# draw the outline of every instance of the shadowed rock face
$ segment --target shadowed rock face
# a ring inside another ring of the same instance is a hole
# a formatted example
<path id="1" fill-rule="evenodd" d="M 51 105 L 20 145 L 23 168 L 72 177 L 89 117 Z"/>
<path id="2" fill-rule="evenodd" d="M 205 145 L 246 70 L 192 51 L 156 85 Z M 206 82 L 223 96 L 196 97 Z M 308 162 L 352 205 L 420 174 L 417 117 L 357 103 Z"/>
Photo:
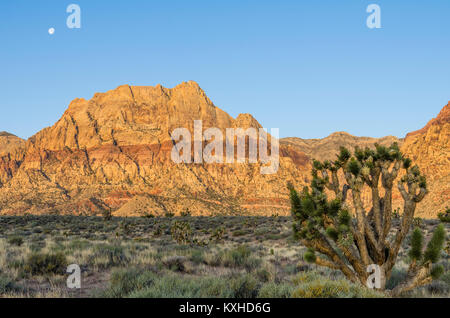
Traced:
<path id="1" fill-rule="evenodd" d="M 395 141 L 402 145 L 402 150 L 415 160 L 428 175 L 430 188 L 434 192 L 417 209 L 422 215 L 435 216 L 448 199 L 449 135 L 448 104 L 439 116 L 420 131 L 409 135 L 405 140 L 389 137 L 381 138 L 355 137 L 345 133 L 336 133 L 324 139 L 304 140 L 297 138 L 285 138 L 280 141 L 280 168 L 275 175 L 261 175 L 259 164 L 174 164 L 171 159 L 173 143 L 171 134 L 175 128 L 188 128 L 192 135 L 194 120 L 203 120 L 203 130 L 215 126 L 224 132 L 226 128 L 261 128 L 260 124 L 250 114 L 241 114 L 235 119 L 214 105 L 196 82 L 187 82 L 170 89 L 159 86 L 151 87 L 121 86 L 109 92 L 95 94 L 91 100 L 75 99 L 60 119 L 51 127 L 44 129 L 26 141 L 6 133 L 0 133 L 0 214 L 21 214 L 25 213 L 98 214 L 111 209 L 114 214 L 124 216 L 142 215 L 148 213 L 159 215 L 169 212 L 179 213 L 189 209 L 193 215 L 230 214 L 289 214 L 290 208 L 286 184 L 291 181 L 298 189 L 309 182 L 311 158 L 333 160 L 341 145 L 349 148 L 371 146 L 376 142 L 387 146 Z"/>

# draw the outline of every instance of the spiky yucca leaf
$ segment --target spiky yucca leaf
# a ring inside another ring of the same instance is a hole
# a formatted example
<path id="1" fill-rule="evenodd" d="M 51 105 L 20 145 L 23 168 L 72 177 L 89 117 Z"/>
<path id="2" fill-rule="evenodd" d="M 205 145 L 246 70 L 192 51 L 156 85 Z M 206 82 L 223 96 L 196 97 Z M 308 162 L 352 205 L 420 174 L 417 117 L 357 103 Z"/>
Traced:
<path id="1" fill-rule="evenodd" d="M 439 260 L 440 254 L 445 240 L 446 234 L 443 224 L 440 224 L 435 230 L 431 239 L 427 246 L 426 250 L 424 254 L 424 261 L 426 262 L 431 261 L 429 262 L 435 263 Z"/>
<path id="2" fill-rule="evenodd" d="M 417 228 L 413 231 L 411 239 L 411 249 L 409 253 L 409 255 L 412 259 L 416 260 L 420 260 L 422 258 L 423 240 L 423 236 L 422 231 L 418 228 Z"/>

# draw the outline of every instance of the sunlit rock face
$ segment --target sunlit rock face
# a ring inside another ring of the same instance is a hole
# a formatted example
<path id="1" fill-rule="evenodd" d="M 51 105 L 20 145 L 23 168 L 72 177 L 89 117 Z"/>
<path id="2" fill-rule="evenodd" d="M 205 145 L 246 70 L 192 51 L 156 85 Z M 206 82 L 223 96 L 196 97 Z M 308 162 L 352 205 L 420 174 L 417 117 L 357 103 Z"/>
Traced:
<path id="1" fill-rule="evenodd" d="M 249 114 L 241 114 L 235 119 L 214 105 L 197 83 L 187 82 L 170 89 L 159 86 L 151 87 L 121 86 L 109 92 L 95 94 L 91 100 L 75 99 L 60 119 L 51 127 L 44 129 L 22 144 L 15 156 L 8 156 L 11 151 L 5 148 L 6 156 L 0 164 L 2 169 L 0 195 L 1 214 L 46 213 L 77 214 L 98 214 L 109 208 L 114 214 L 126 216 L 171 212 L 180 213 L 188 209 L 195 215 L 234 214 L 289 214 L 289 203 L 286 183 L 290 181 L 300 187 L 305 184 L 304 176 L 309 172 L 309 158 L 302 153 L 284 146 L 280 150 L 280 168 L 276 174 L 264 175 L 260 173 L 261 164 L 175 164 L 171 159 L 171 153 L 174 143 L 170 134 L 177 128 L 186 128 L 193 134 L 194 120 L 202 120 L 203 130 L 216 126 L 225 133 L 226 128 L 261 128 L 260 124 Z"/>

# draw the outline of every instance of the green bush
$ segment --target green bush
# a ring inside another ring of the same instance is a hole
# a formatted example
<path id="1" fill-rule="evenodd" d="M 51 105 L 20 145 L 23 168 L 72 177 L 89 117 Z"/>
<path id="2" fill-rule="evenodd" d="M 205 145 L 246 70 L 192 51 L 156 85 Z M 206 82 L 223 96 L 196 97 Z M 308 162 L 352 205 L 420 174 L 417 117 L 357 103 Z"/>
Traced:
<path id="1" fill-rule="evenodd" d="M 195 264 L 201 264 L 205 262 L 204 255 L 203 256 L 203 251 L 199 250 L 193 250 L 191 254 L 190 260 Z"/>
<path id="2" fill-rule="evenodd" d="M 224 252 L 222 256 L 222 262 L 223 266 L 228 267 L 244 267 L 251 270 L 259 266 L 261 261 L 258 259 L 251 257 L 252 250 L 246 245 L 239 245 L 239 246 L 231 250 Z"/>
<path id="3" fill-rule="evenodd" d="M 24 242 L 22 238 L 18 236 L 13 236 L 9 238 L 8 237 L 8 242 L 10 245 L 21 246 Z"/>
<path id="4" fill-rule="evenodd" d="M 199 277 L 195 278 L 176 275 L 168 275 L 166 276 L 158 277 L 151 285 L 146 288 L 138 290 L 128 295 L 132 298 L 209 298 L 218 297 L 222 298 L 231 297 L 231 293 L 228 287 L 229 282 L 225 279 L 212 277 Z"/>
<path id="5" fill-rule="evenodd" d="M 101 297 L 112 298 L 120 298 L 125 297 L 129 294 L 137 290 L 143 289 L 152 285 L 155 280 L 157 280 L 157 276 L 154 272 L 144 271 L 137 269 L 121 269 L 113 272 L 110 281 L 110 285 L 108 289 L 102 293 Z"/>
<path id="6" fill-rule="evenodd" d="M 64 274 L 66 270 L 68 264 L 65 255 L 61 253 L 52 254 L 38 253 L 33 253 L 28 257 L 23 266 L 23 269 L 25 273 L 33 275 L 59 274 Z"/>
<path id="7" fill-rule="evenodd" d="M 413 224 L 415 227 L 419 227 L 420 228 L 424 226 L 424 223 L 422 219 L 423 218 L 418 217 L 414 218 L 413 223 Z"/>
<path id="8" fill-rule="evenodd" d="M 216 242 L 220 242 L 222 241 L 225 234 L 225 228 L 223 227 L 219 227 L 214 230 L 214 231 L 211 235 L 211 240 L 215 241 Z"/>
<path id="9" fill-rule="evenodd" d="M 189 217 L 191 216 L 191 212 L 190 212 L 189 208 L 187 208 L 179 214 L 181 215 L 179 216 L 184 217 Z"/>
<path id="10" fill-rule="evenodd" d="M 107 244 L 99 244 L 94 247 L 94 253 L 91 259 L 91 263 L 96 263 L 96 258 L 106 258 L 106 263 L 102 263 L 96 264 L 102 267 L 108 267 L 122 265 L 129 263 L 129 257 L 125 253 L 123 246 L 116 244 L 111 245 Z"/>
<path id="11" fill-rule="evenodd" d="M 283 283 L 284 284 L 278 284 L 271 282 L 263 285 L 260 290 L 258 296 L 260 298 L 289 298 L 294 290 L 294 288 L 292 285 Z"/>
<path id="12" fill-rule="evenodd" d="M 298 276 L 294 281 L 298 286 L 291 295 L 294 298 L 369 298 L 384 297 L 383 293 L 370 289 L 358 284 L 353 284 L 345 279 L 334 280 L 328 279 L 316 273 L 306 273 Z"/>
<path id="13" fill-rule="evenodd" d="M 256 278 L 251 275 L 247 274 L 242 276 L 237 277 L 231 280 L 230 287 L 232 293 L 231 298 L 256 298 L 258 295 L 260 287 L 260 284 Z"/>
<path id="14" fill-rule="evenodd" d="M 171 257 L 167 257 L 163 262 L 164 265 L 171 270 L 177 272 L 184 272 L 186 269 L 186 264 L 185 266 L 186 261 L 186 258 L 182 256 L 169 256 Z"/>
<path id="15" fill-rule="evenodd" d="M 407 271 L 404 269 L 399 269 L 395 267 L 394 267 L 391 273 L 390 279 L 387 281 L 386 285 L 386 289 L 390 290 L 391 289 L 395 288 L 397 285 L 405 280 L 407 276 Z"/>
<path id="16" fill-rule="evenodd" d="M 198 277 L 176 274 L 170 274 L 162 276 L 155 273 L 138 269 L 117 270 L 112 274 L 109 287 L 98 295 L 99 297 L 116 298 L 122 297 L 139 298 L 213 298 L 217 297 L 222 298 L 253 298 L 259 295 L 259 290 L 260 286 L 257 280 L 251 275 L 247 275 L 232 277 Z M 267 291 L 262 295 L 276 294 L 285 296 L 286 292 L 284 287 L 280 288 L 277 292 L 269 291 L 269 287 L 265 287 Z"/>
<path id="17" fill-rule="evenodd" d="M 179 244 L 187 244 L 192 242 L 192 231 L 189 223 L 186 222 L 176 221 L 172 223 L 170 230 L 171 235 L 174 240 Z"/>
<path id="18" fill-rule="evenodd" d="M 0 296 L 9 293 L 13 293 L 19 291 L 20 289 L 11 279 L 3 275 L 0 275 Z"/>

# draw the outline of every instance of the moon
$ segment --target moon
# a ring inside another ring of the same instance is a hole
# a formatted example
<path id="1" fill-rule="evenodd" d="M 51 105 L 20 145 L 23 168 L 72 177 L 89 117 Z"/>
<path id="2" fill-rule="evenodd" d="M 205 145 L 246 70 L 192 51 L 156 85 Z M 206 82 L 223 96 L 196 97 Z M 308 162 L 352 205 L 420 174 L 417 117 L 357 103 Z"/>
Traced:
<path id="1" fill-rule="evenodd" d="M 55 33 L 55 29 L 54 28 L 50 28 L 48 31 L 49 34 L 52 35 Z"/>

